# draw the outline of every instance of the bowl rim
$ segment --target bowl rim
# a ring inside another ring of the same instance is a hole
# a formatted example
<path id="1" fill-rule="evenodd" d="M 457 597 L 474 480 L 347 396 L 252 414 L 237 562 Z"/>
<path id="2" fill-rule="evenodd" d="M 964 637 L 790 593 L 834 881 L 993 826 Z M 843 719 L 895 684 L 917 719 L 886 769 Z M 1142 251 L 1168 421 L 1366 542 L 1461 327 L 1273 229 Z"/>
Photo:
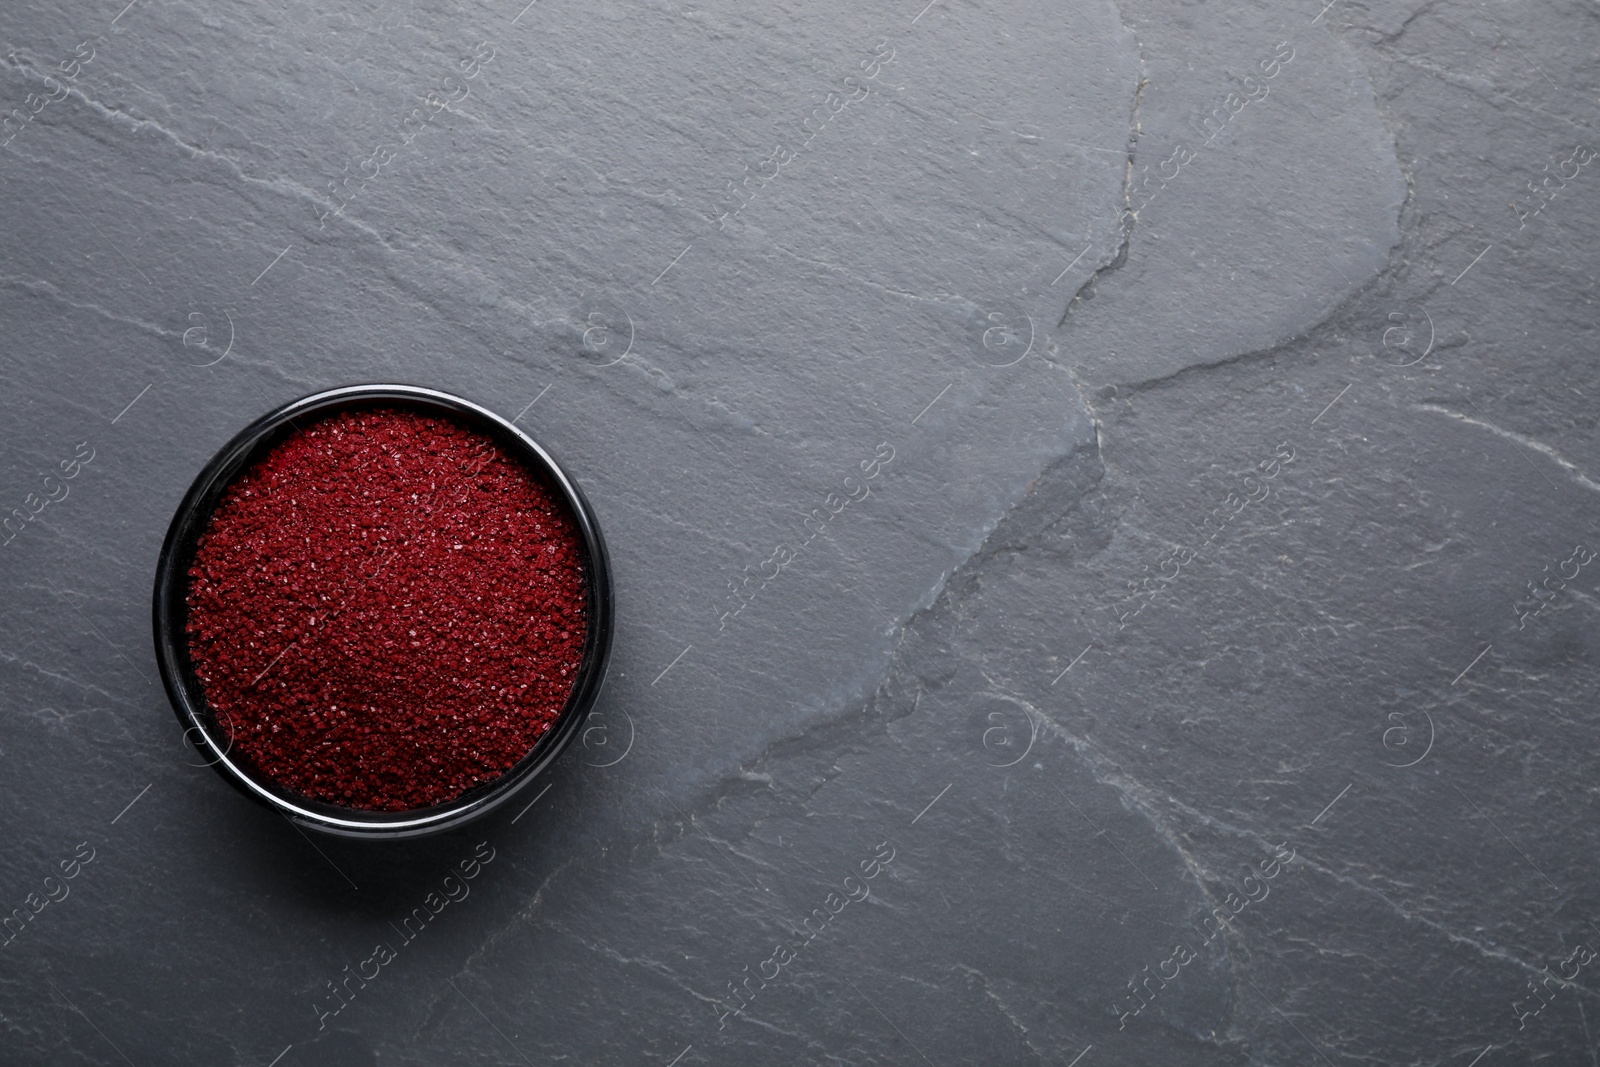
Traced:
<path id="1" fill-rule="evenodd" d="M 276 810 L 294 823 L 336 835 L 372 839 L 415 837 L 454 828 L 497 809 L 528 786 L 568 747 L 599 694 L 609 656 L 614 612 L 607 550 L 595 515 L 581 489 L 544 447 L 506 418 L 468 399 L 436 389 L 399 383 L 364 383 L 325 389 L 282 404 L 259 417 L 235 434 L 201 469 L 180 502 L 161 546 L 153 597 L 153 623 L 157 663 L 170 703 L 185 733 L 222 777 L 249 797 Z M 586 555 L 589 617 L 583 658 L 566 703 L 555 723 L 509 771 L 455 800 L 434 807 L 398 812 L 364 811 L 301 796 L 230 758 L 231 741 L 225 744 L 188 657 L 187 618 L 188 573 L 197 545 L 227 487 L 306 418 L 327 416 L 339 410 L 387 406 L 446 416 L 490 437 L 498 446 L 555 483 L 574 517 Z"/>

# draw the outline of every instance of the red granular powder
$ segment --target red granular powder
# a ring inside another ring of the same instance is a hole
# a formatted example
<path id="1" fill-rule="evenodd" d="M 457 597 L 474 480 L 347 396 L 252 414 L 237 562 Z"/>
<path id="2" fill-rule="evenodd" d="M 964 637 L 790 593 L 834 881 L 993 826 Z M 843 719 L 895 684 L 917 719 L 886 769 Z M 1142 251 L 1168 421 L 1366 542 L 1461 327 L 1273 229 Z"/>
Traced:
<path id="1" fill-rule="evenodd" d="M 577 676 L 587 633 L 585 554 L 576 522 L 561 495 L 486 437 L 446 419 L 387 408 L 347 411 L 323 418 L 288 436 L 226 489 L 199 543 L 189 574 L 187 634 L 193 668 L 233 747 L 272 780 L 302 795 L 357 809 L 408 810 L 445 803 L 509 770 L 552 727 L 565 706 Z"/>

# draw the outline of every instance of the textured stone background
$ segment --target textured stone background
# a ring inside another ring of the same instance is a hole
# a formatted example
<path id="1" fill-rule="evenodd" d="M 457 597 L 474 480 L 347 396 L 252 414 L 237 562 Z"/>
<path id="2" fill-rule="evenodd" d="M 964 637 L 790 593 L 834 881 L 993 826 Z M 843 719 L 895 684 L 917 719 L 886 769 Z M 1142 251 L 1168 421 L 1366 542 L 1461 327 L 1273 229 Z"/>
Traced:
<path id="1" fill-rule="evenodd" d="M 1600 11 L 1591 0 L 1182 4 L 1168 0 L 698 5 L 687 0 L 503 3 L 74 1 L 0 12 L 5 240 L 0 255 L 0 509 L 36 508 L 45 471 L 93 451 L 77 478 L 0 549 L 0 766 L 6 815 L 0 911 L 21 908 L 75 848 L 94 859 L 0 951 L 0 1063 L 363 1066 L 369 1064 L 1600 1064 L 1595 712 L 1600 565 L 1569 573 L 1600 538 L 1594 401 Z M 542 793 L 456 835 L 384 847 L 310 838 L 230 791 L 185 745 L 156 679 L 148 618 L 154 559 L 173 508 L 205 459 L 262 410 L 325 386 L 380 379 L 443 387 L 515 417 L 562 459 L 592 497 L 613 551 L 621 624 L 602 702 Z M 483 842 L 493 862 L 340 1011 L 328 991 Z M 800 524 L 884 445 L 894 457 L 819 536 Z M 735 616 L 731 584 L 782 544 L 797 557 Z M 365 183 L 361 165 L 416 108 L 430 119 Z M 1195 927 L 1218 907 L 1232 918 L 1209 942 Z"/>

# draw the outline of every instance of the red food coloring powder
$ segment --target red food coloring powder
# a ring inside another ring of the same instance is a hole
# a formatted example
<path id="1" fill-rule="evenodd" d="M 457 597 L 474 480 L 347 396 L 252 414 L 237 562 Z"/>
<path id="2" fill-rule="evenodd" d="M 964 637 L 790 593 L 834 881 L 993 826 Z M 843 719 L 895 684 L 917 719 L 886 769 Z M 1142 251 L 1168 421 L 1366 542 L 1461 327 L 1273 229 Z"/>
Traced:
<path id="1" fill-rule="evenodd" d="M 565 707 L 577 677 L 588 632 L 584 542 L 563 495 L 485 436 L 447 419 L 380 407 L 329 415 L 289 435 L 226 488 L 199 542 L 189 576 L 187 631 L 191 663 L 232 747 L 274 782 L 305 796 L 357 809 L 395 811 L 440 805 L 504 774 L 553 726 Z"/>

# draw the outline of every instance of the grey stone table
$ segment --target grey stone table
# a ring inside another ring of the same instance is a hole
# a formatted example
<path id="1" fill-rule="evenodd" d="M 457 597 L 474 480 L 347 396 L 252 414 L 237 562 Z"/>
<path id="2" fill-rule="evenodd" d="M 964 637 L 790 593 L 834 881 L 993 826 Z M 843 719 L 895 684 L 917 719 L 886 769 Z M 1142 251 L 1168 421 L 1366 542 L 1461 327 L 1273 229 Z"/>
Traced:
<path id="1" fill-rule="evenodd" d="M 1600 1063 L 1596 703 L 1600 447 L 1595 421 L 1600 8 L 1575 0 L 1181 4 L 1174 0 L 852 3 L 532 2 L 69 0 L 0 12 L 4 245 L 0 253 L 0 533 L 4 944 L 0 960 L 0 1061 L 9 1064 L 658 1064 L 1458 1065 Z M 604 695 L 573 748 L 530 797 L 459 833 L 383 847 L 307 836 L 229 790 L 184 742 L 157 680 L 148 618 L 154 560 L 173 508 L 205 459 L 259 412 L 322 387 L 363 381 L 414 381 L 487 403 L 546 442 L 590 493 L 613 550 L 620 623 Z"/>

